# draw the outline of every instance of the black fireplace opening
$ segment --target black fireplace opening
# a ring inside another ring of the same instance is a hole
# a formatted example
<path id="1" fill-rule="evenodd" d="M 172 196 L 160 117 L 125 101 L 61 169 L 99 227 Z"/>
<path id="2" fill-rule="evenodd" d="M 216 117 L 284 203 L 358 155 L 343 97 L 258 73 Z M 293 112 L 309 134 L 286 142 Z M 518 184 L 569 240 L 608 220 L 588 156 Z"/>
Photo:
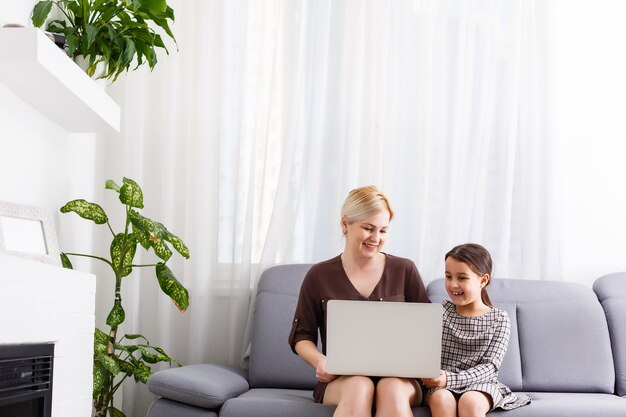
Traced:
<path id="1" fill-rule="evenodd" d="M 0 345 L 0 417 L 50 417 L 51 415 L 54 344 L 50 343 L 32 344 Z"/>

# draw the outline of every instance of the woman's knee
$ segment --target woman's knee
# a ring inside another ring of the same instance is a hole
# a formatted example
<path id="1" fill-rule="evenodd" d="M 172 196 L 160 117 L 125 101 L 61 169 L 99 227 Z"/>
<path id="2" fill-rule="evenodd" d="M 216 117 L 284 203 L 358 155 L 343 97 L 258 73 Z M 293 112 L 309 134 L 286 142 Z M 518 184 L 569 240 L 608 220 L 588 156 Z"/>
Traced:
<path id="1" fill-rule="evenodd" d="M 421 389 L 415 380 L 399 378 L 383 378 L 376 384 L 376 401 L 377 405 L 385 402 L 399 406 L 409 405 L 409 406 L 418 404 L 421 400 Z"/>
<path id="2" fill-rule="evenodd" d="M 342 376 L 329 383 L 325 393 L 323 403 L 330 405 L 338 405 L 342 403 L 350 406 L 350 408 L 362 406 L 363 407 L 371 407 L 374 397 L 374 384 L 370 378 L 361 376 Z"/>
<path id="3" fill-rule="evenodd" d="M 346 396 L 362 398 L 366 399 L 373 400 L 375 388 L 373 381 L 369 377 L 361 376 L 351 376 L 346 378 L 341 389 L 342 397 Z"/>

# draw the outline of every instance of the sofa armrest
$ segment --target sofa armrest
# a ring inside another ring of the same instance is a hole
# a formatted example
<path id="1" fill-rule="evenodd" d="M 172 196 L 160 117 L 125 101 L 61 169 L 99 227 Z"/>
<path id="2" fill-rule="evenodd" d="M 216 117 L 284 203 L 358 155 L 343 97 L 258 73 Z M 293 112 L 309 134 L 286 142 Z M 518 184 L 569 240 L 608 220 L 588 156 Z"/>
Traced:
<path id="1" fill-rule="evenodd" d="M 153 393 L 162 397 L 187 404 L 205 408 L 218 408 L 227 400 L 237 396 L 249 390 L 249 384 L 243 371 L 225 365 L 209 364 L 192 364 L 177 368 L 170 368 L 156 372 L 148 380 L 148 389 Z"/>

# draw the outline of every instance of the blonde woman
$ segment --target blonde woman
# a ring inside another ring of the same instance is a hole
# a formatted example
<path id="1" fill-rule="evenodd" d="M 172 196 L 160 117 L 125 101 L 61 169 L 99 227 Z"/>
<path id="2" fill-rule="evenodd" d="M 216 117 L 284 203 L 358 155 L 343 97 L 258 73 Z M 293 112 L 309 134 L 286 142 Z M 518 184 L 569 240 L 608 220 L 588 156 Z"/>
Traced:
<path id="1" fill-rule="evenodd" d="M 366 186 L 351 191 L 342 206 L 341 226 L 345 239 L 344 251 L 338 256 L 314 265 L 307 274 L 302 285 L 289 339 L 292 350 L 316 370 L 317 383 L 313 395 L 315 402 L 337 406 L 334 417 L 349 416 L 371 417 L 373 408 L 376 416 L 413 417 L 411 406 L 421 403 L 422 393 L 419 385 L 415 379 L 385 377 L 381 378 L 360 376 L 340 376 L 329 374 L 326 370 L 326 302 L 331 299 L 386 301 L 429 302 L 424 285 L 414 263 L 408 259 L 390 255 L 381 251 L 386 239 L 390 221 L 393 217 L 393 211 L 386 196 L 374 186 Z M 322 352 L 317 349 L 318 328 L 322 339 Z"/>

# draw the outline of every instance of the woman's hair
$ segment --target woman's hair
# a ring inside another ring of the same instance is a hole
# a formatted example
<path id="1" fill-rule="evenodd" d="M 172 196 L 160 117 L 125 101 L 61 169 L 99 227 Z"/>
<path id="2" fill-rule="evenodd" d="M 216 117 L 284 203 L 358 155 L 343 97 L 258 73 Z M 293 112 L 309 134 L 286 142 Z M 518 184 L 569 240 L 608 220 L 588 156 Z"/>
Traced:
<path id="1" fill-rule="evenodd" d="M 488 295 L 486 287 L 491 282 L 492 266 L 492 259 L 490 254 L 482 245 L 471 243 L 467 243 L 455 247 L 446 254 L 444 260 L 447 260 L 448 257 L 452 257 L 456 261 L 464 263 L 469 266 L 472 271 L 482 277 L 483 275 L 488 274 L 490 278 L 486 285 L 482 288 L 481 297 L 483 303 L 492 308 L 492 304 Z"/>
<path id="2" fill-rule="evenodd" d="M 393 219 L 393 211 L 386 196 L 374 186 L 366 186 L 351 190 L 345 200 L 341 212 L 343 218 L 344 216 L 349 223 L 364 219 L 385 210 L 389 211 L 389 219 Z"/>

